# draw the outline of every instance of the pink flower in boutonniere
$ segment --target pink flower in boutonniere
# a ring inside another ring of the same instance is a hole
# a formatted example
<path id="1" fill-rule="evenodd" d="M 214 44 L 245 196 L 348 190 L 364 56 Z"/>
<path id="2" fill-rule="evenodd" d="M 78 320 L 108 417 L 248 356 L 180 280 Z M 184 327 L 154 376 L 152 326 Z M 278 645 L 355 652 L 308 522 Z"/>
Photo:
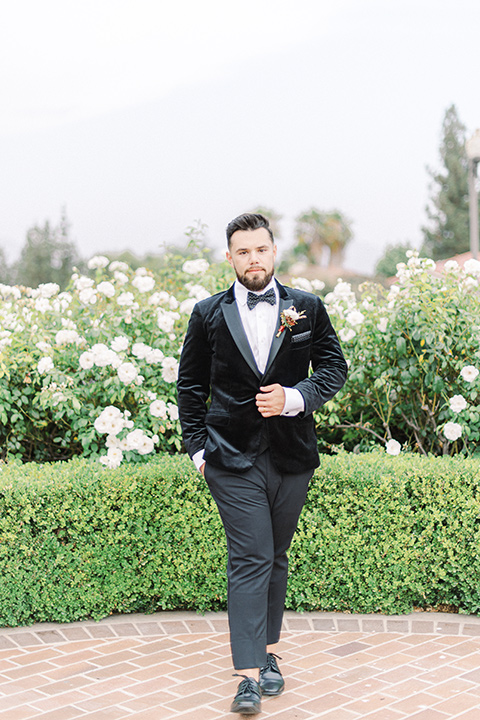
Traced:
<path id="1" fill-rule="evenodd" d="M 279 337 L 283 331 L 287 329 L 291 330 L 293 326 L 295 326 L 299 319 L 305 318 L 305 311 L 297 312 L 294 306 L 291 306 L 280 313 L 280 327 L 276 337 Z"/>

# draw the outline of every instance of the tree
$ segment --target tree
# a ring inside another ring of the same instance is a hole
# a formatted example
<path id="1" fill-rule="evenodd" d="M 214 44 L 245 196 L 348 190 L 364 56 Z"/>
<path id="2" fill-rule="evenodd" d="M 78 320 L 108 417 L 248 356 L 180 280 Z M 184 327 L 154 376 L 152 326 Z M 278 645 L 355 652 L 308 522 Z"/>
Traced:
<path id="1" fill-rule="evenodd" d="M 64 211 L 62 215 L 59 225 L 52 227 L 47 220 L 43 226 L 36 225 L 28 230 L 25 244 L 21 252 L 20 258 L 14 268 L 16 284 L 35 287 L 42 283 L 55 282 L 63 289 L 68 285 L 74 266 L 80 261 L 74 244 L 69 238 L 70 227 Z"/>
<path id="2" fill-rule="evenodd" d="M 386 277 L 393 277 L 397 271 L 396 267 L 398 263 L 407 262 L 406 252 L 412 248 L 409 242 L 403 242 L 405 243 L 388 244 L 381 258 L 377 262 L 375 268 L 375 274 Z"/>
<path id="3" fill-rule="evenodd" d="M 459 119 L 455 105 L 452 104 L 445 112 L 442 128 L 442 138 L 439 150 L 443 167 L 438 173 L 429 168 L 427 169 L 432 179 L 430 200 L 426 210 L 430 225 L 422 228 L 424 239 L 420 254 L 436 259 L 443 259 L 469 250 L 469 216 L 468 193 L 468 162 L 465 149 L 465 135 L 466 129 Z"/>
<path id="4" fill-rule="evenodd" d="M 0 283 L 5 284 L 9 284 L 10 280 L 10 270 L 9 270 L 4 250 L 0 247 Z"/>
<path id="5" fill-rule="evenodd" d="M 351 222 L 344 214 L 337 210 L 326 212 L 320 211 L 314 207 L 309 210 L 299 215 L 296 219 L 295 235 L 296 243 L 293 249 L 294 256 L 304 258 L 309 264 L 322 265 L 326 249 L 328 253 L 328 266 L 342 267 L 345 248 L 352 238 Z"/>
<path id="6" fill-rule="evenodd" d="M 265 217 L 269 220 L 270 227 L 272 231 L 274 238 L 277 239 L 281 237 L 281 233 L 280 229 L 279 224 L 283 216 L 274 210 L 260 205 L 251 211 L 251 212 L 263 215 Z"/>

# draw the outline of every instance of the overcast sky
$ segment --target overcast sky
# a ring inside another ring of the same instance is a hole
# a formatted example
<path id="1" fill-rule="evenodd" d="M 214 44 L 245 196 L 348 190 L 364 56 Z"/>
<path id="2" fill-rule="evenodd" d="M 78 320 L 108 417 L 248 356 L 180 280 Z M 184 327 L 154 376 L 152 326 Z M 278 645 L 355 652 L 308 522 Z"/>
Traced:
<path id="1" fill-rule="evenodd" d="M 340 209 L 352 220 L 354 236 L 345 265 L 368 273 L 388 243 L 407 241 L 419 245 L 430 180 L 425 166 L 437 167 L 441 125 L 445 109 L 453 102 L 470 135 L 480 124 L 479 59 L 480 3 L 476 0 L 254 0 L 231 3 L 221 0 L 40 0 L 14 0 L 0 8 L 0 243 L 13 261 L 24 243 L 26 230 L 36 223 L 57 223 L 65 205 L 76 245 L 84 257 L 103 251 L 131 249 L 139 253 L 158 251 L 163 243 L 182 242 L 184 230 L 198 219 L 207 224 L 210 245 L 223 248 L 225 224 L 236 215 L 261 203 L 283 215 L 280 251 L 291 244 L 295 216 L 313 206 L 323 210 Z"/>

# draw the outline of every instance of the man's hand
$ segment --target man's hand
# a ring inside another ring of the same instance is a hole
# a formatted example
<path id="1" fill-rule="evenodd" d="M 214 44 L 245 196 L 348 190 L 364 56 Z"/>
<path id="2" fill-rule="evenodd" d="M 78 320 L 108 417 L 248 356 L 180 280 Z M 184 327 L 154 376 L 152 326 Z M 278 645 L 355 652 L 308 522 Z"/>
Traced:
<path id="1" fill-rule="evenodd" d="M 260 392 L 256 396 L 256 404 L 259 411 L 263 417 L 277 416 L 281 414 L 285 404 L 285 393 L 283 388 L 280 384 L 276 383 L 271 385 L 260 387 Z"/>
<path id="2" fill-rule="evenodd" d="M 205 477 L 205 467 L 206 463 L 204 461 L 203 463 L 199 469 L 202 475 Z"/>

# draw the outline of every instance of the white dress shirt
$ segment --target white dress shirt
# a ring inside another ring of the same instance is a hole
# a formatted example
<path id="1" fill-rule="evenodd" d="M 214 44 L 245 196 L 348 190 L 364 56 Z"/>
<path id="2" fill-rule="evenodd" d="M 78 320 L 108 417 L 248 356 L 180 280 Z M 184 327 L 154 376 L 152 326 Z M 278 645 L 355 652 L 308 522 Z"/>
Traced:
<path id="1" fill-rule="evenodd" d="M 276 298 L 276 305 L 263 301 L 258 303 L 253 309 L 249 309 L 247 303 L 248 289 L 236 280 L 234 286 L 235 299 L 245 333 L 259 371 L 264 373 L 274 335 L 277 328 L 279 294 L 274 278 L 269 283 L 262 291 L 254 293 L 260 295 L 273 287 Z M 285 401 L 281 416 L 294 416 L 304 410 L 304 399 L 300 392 L 293 388 L 283 387 L 285 395 Z M 204 450 L 196 452 L 192 459 L 198 470 L 203 463 Z"/>

